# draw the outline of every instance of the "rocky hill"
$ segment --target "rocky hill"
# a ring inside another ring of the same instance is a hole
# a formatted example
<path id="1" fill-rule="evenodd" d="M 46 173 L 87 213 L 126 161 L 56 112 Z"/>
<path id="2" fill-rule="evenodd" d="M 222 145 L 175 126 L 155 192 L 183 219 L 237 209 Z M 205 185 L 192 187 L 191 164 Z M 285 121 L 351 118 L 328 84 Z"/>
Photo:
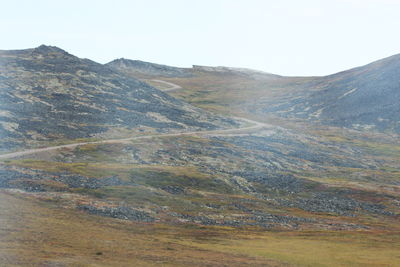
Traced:
<path id="1" fill-rule="evenodd" d="M 367 109 L 378 115 L 380 106 L 396 115 L 396 102 L 397 66 L 391 60 L 327 77 L 283 77 L 272 74 L 237 68 L 196 66 L 190 70 L 134 61 L 120 60 L 104 65 L 76 57 L 56 47 L 43 46 L 33 49 L 0 52 L 0 137 L 2 149 L 0 156 L 0 266 L 68 266 L 72 265 L 137 266 L 295 266 L 341 265 L 352 266 L 397 266 L 399 250 L 400 186 L 400 147 L 397 135 L 327 126 L 319 123 L 357 127 L 351 124 L 337 124 L 333 118 L 349 115 L 351 110 L 365 125 Z M 237 118 L 240 123 L 206 111 L 198 107 Z M 396 116 L 379 117 L 394 121 Z M 163 92 L 146 83 L 150 83 L 168 92 Z M 336 255 L 329 264 L 327 255 Z M 365 100 L 370 107 L 358 106 Z M 10 153 L 5 150 L 23 150 Z"/>
<path id="2" fill-rule="evenodd" d="M 400 66 L 400 54 L 374 62 L 365 66 L 323 77 L 288 77 L 238 68 L 195 66 L 191 69 L 186 69 L 193 75 L 184 77 L 178 75 L 165 77 L 150 72 L 146 74 L 147 78 L 160 79 L 174 83 L 186 89 L 172 93 L 173 95 L 200 107 L 216 111 L 246 113 L 252 115 L 299 119 L 311 122 L 348 128 L 400 133 Z M 130 72 L 132 77 L 137 77 L 134 72 Z M 114 68 L 121 69 L 114 64 Z"/>
<path id="3" fill-rule="evenodd" d="M 42 46 L 32 49 L 9 51 L 0 51 L 0 122 L 1 150 L 10 150 L 43 142 L 72 140 L 80 138 L 102 138 L 102 136 L 119 136 L 123 133 L 141 132 L 146 131 L 164 132 L 176 130 L 215 129 L 219 127 L 232 126 L 233 122 L 198 109 L 172 97 L 144 83 L 115 71 L 110 68 L 87 59 L 80 59 L 56 47 Z"/>
<path id="4" fill-rule="evenodd" d="M 313 120 L 317 120 L 321 123 L 344 127 L 383 131 L 390 131 L 400 133 L 400 55 L 396 55 L 391 57 L 374 62 L 365 66 L 356 68 L 325 77 L 316 78 L 302 85 L 304 94 L 299 97 L 290 100 L 286 103 L 270 108 L 266 105 L 262 112 L 273 112 L 277 111 L 286 116 L 303 118 Z"/>
<path id="5" fill-rule="evenodd" d="M 191 75 L 190 71 L 187 69 L 174 67 L 137 60 L 133 60 L 121 58 L 112 61 L 106 64 L 106 65 L 110 67 L 118 70 L 124 73 L 134 76 L 150 76 L 154 75 L 162 77 L 190 77 Z"/>

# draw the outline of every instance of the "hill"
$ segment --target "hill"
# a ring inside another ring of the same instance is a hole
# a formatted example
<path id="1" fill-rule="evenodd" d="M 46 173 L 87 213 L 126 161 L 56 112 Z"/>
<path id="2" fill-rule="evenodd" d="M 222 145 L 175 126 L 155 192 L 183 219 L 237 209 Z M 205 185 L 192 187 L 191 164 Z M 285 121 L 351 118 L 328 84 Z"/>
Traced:
<path id="1" fill-rule="evenodd" d="M 87 59 L 80 59 L 56 47 L 42 45 L 38 48 L 13 51 L 0 51 L 0 122 L 1 150 L 11 150 L 18 147 L 33 146 L 39 144 L 43 145 L 53 141 L 58 142 L 86 138 L 120 137 L 145 132 L 160 132 L 211 129 L 234 125 L 233 121 L 207 113 L 172 97 L 136 79 L 126 76 L 107 67 Z"/>
<path id="2" fill-rule="evenodd" d="M 400 133 L 400 55 L 396 55 L 391 57 L 374 62 L 365 66 L 356 68 L 329 76 L 316 78 L 302 85 L 304 91 L 304 95 L 291 99 L 286 103 L 282 103 L 271 108 L 269 106 L 273 100 L 265 102 L 265 108 L 258 110 L 265 113 L 278 112 L 286 116 L 302 118 L 310 120 L 316 120 L 324 124 L 360 129 L 394 132 Z"/>
<path id="3" fill-rule="evenodd" d="M 192 74 L 185 77 L 174 76 L 162 77 L 152 73 L 147 73 L 147 81 L 154 79 L 162 79 L 176 84 L 186 89 L 171 93 L 175 96 L 200 107 L 223 113 L 229 113 L 233 112 L 261 117 L 270 116 L 282 118 L 289 118 L 322 124 L 363 130 L 372 130 L 384 132 L 400 133 L 400 78 L 400 54 L 377 61 L 367 65 L 324 77 L 288 77 L 253 71 L 224 67 L 203 67 L 195 66 L 191 69 L 186 69 L 186 72 Z"/>
<path id="4" fill-rule="evenodd" d="M 196 66 L 186 69 L 126 60 L 104 65 L 75 57 L 56 47 L 42 46 L 34 49 L 1 52 L 1 129 L 3 150 L 22 150 L 0 155 L 0 260 L 0 265 L 35 266 L 103 265 L 111 266 L 237 266 L 317 266 L 322 262 L 327 266 L 347 265 L 354 266 L 376 265 L 393 266 L 398 263 L 400 202 L 400 169 L 398 136 L 323 125 L 322 117 L 309 116 L 294 110 L 295 106 L 301 107 L 302 101 L 324 91 L 323 86 L 338 81 L 331 77 L 287 77 L 240 68 Z M 198 107 L 226 115 L 235 120 L 208 112 Z"/>
<path id="5" fill-rule="evenodd" d="M 183 68 L 172 67 L 170 66 L 152 63 L 147 62 L 138 60 L 132 60 L 121 58 L 112 61 L 106 64 L 108 66 L 112 68 L 117 69 L 122 72 L 132 76 L 150 76 L 154 75 L 164 77 L 189 77 L 191 76 L 190 72 Z"/>

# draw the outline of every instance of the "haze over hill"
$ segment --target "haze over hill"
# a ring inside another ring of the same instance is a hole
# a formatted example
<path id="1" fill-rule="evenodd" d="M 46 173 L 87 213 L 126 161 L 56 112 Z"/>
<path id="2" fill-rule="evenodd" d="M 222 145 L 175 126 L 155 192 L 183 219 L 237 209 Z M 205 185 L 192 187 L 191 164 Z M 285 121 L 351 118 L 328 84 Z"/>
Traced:
<path id="1" fill-rule="evenodd" d="M 354 128 L 383 131 L 394 132 L 400 133 L 400 55 L 396 55 L 391 57 L 380 60 L 367 65 L 324 77 L 316 78 L 302 85 L 302 89 L 305 90 L 304 94 L 290 100 L 286 103 L 273 103 L 274 99 L 269 100 L 265 99 L 266 103 L 264 109 L 259 104 L 260 112 L 268 113 L 275 112 L 285 116 L 316 120 L 325 124 Z"/>
<path id="2" fill-rule="evenodd" d="M 175 93 L 185 100 L 202 107 L 206 106 L 214 101 L 216 106 L 224 104 L 230 107 L 226 111 L 235 110 L 261 116 L 268 115 L 312 121 L 324 124 L 343 127 L 400 133 L 400 119 L 398 115 L 400 111 L 400 56 L 396 55 L 358 68 L 323 77 L 287 77 L 249 70 L 225 67 L 209 67 L 195 66 L 190 69 L 183 69 L 143 62 L 139 66 L 136 61 L 124 60 L 124 64 L 109 63 L 108 65 L 133 77 L 148 79 L 164 78 L 188 89 Z M 169 70 L 168 74 L 147 70 L 161 67 Z M 147 65 L 146 69 L 142 68 L 143 65 Z"/>
<path id="3" fill-rule="evenodd" d="M 133 0 L 109 1 L 103 0 L 2 1 L 0 63 L 0 267 L 159 267 L 355 267 L 400 266 L 400 53 L 400 34 L 400 0 L 280 0 L 191 0 Z"/>

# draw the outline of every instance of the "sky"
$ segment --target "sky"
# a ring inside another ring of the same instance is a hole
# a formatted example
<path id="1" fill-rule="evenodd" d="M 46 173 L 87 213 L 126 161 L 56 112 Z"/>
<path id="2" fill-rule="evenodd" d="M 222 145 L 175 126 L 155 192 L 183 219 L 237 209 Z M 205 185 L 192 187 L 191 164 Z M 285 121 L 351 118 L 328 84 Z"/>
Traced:
<path id="1" fill-rule="evenodd" d="M 117 58 L 135 59 L 181 67 L 190 67 L 194 65 L 245 67 L 283 75 L 298 76 L 325 75 L 362 65 L 400 52 L 400 0 L 234 0 L 98 0 L 94 1 L 88 0 L 0 0 L 1 13 L 0 20 L 0 49 L 22 49 L 36 47 L 42 44 L 57 46 L 79 57 L 91 59 L 100 63 L 106 63 Z"/>

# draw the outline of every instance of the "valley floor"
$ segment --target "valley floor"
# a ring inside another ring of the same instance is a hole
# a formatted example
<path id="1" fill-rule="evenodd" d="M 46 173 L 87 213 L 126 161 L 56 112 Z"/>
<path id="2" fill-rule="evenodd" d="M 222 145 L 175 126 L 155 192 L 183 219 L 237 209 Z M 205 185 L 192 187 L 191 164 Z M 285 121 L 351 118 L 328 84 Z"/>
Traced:
<path id="1" fill-rule="evenodd" d="M 398 266 L 400 262 L 400 236 L 398 231 L 263 231 L 259 229 L 240 229 L 194 225 L 174 225 L 151 223 L 140 223 L 95 216 L 69 209 L 59 209 L 54 203 L 40 201 L 28 195 L 2 190 L 0 194 L 0 216 L 1 220 L 0 239 L 0 266 Z"/>
<path id="2" fill-rule="evenodd" d="M 326 132 L 311 129 L 306 133 L 260 123 L 235 130 L 212 131 L 196 136 L 190 134 L 127 139 L 123 142 L 100 142 L 68 146 L 57 149 L 51 149 L 11 160 L 4 157 L 0 165 L 0 266 L 6 266 L 395 266 L 400 265 L 400 229 L 398 223 L 398 147 L 385 144 L 378 136 L 359 137 L 330 130 Z"/>

